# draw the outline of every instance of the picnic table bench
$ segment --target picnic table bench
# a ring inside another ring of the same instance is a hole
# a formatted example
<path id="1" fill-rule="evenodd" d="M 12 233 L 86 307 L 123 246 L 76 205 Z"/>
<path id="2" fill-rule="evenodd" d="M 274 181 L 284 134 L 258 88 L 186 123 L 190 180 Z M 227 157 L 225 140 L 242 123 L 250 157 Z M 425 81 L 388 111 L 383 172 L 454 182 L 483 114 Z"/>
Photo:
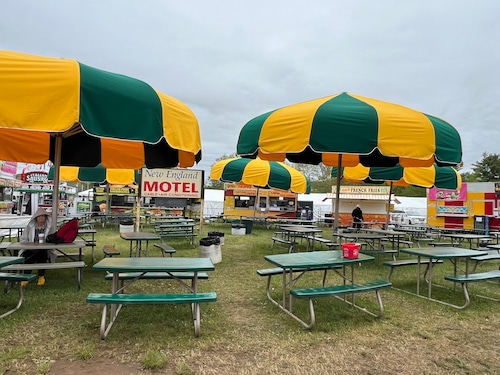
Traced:
<path id="1" fill-rule="evenodd" d="M 391 267 L 388 276 L 388 280 L 391 281 L 391 277 L 393 272 L 395 268 L 418 265 L 418 260 L 416 259 L 407 259 L 403 260 L 399 260 L 387 261 L 382 264 L 385 266 Z M 427 266 L 426 267 L 424 273 L 424 278 L 425 278 L 429 269 L 430 259 L 421 259 L 419 264 L 423 264 Z M 432 259 L 433 265 L 444 263 L 443 262 L 443 261 L 438 259 L 434 259 L 433 261 Z"/>
<path id="2" fill-rule="evenodd" d="M 475 282 L 487 281 L 496 280 L 500 280 L 500 270 L 495 270 L 479 273 L 472 273 L 464 275 L 451 275 L 445 276 L 445 280 L 461 284 L 465 299 L 464 305 L 456 308 L 462 309 L 466 308 L 470 304 L 470 299 L 468 289 L 468 283 Z M 478 295 L 478 297 L 485 298 L 496 301 L 500 301 L 500 300 L 488 297 Z"/>
<path id="3" fill-rule="evenodd" d="M 369 311 L 365 308 L 362 308 L 344 299 L 345 301 L 371 315 L 375 317 L 382 317 L 384 309 L 380 293 L 380 289 L 391 287 L 392 285 L 389 281 L 383 280 L 376 280 L 370 282 L 329 286 L 316 288 L 311 288 L 291 289 L 290 294 L 296 298 L 309 300 L 310 322 L 305 328 L 311 329 L 315 324 L 315 315 L 313 299 L 325 297 L 336 297 L 348 295 L 353 295 L 358 293 L 371 292 L 375 292 L 378 305 L 378 312 L 376 313 Z"/>
<path id="4" fill-rule="evenodd" d="M 20 308 L 22 304 L 24 296 L 23 293 L 23 288 L 21 284 L 22 280 L 27 282 L 32 281 L 38 277 L 34 274 L 27 274 L 4 272 L 0 272 L 0 281 L 4 281 L 6 284 L 4 291 L 7 291 L 8 287 L 8 283 L 18 284 L 18 297 L 19 295 L 18 301 L 16 305 L 13 309 L 9 310 L 1 315 L 0 314 L 0 319 L 5 317 L 11 314 Z"/>
<path id="5" fill-rule="evenodd" d="M 290 254 L 293 250 L 293 247 L 298 244 L 298 242 L 283 238 L 276 237 L 272 237 L 273 242 L 271 246 L 271 251 L 273 251 L 273 248 L 276 242 L 277 243 L 282 244 L 287 246 L 288 247 L 288 251 Z"/>
<path id="6" fill-rule="evenodd" d="M 194 277 L 194 272 L 146 272 L 148 273 L 140 272 L 122 272 L 118 274 L 118 278 L 120 282 L 120 288 L 122 288 L 124 284 L 124 281 L 148 280 L 176 279 L 183 280 L 192 280 Z M 196 277 L 201 280 L 205 280 L 208 279 L 208 273 L 204 272 L 199 272 Z M 105 274 L 105 280 L 110 281 L 113 279 L 113 274 Z"/>
<path id="7" fill-rule="evenodd" d="M 100 339 L 104 341 L 114 322 L 110 317 L 108 326 L 106 325 L 108 305 L 119 305 L 118 310 L 123 305 L 148 304 L 191 304 L 192 308 L 192 317 L 194 325 L 195 337 L 198 337 L 200 332 L 200 303 L 213 302 L 217 302 L 217 294 L 214 292 L 208 292 L 204 293 L 153 294 L 133 294 L 111 293 L 90 293 L 85 300 L 89 304 L 104 304 L 101 322 L 100 333 Z"/>
<path id="8" fill-rule="evenodd" d="M 276 267 L 272 268 L 262 269 L 257 270 L 257 274 L 263 277 L 267 277 L 266 291 L 266 295 L 271 298 L 270 294 L 270 290 L 271 280 L 272 276 L 283 275 L 284 270 L 280 267 Z M 324 286 L 326 282 L 327 271 L 334 268 L 338 269 L 342 267 L 340 266 L 336 267 L 329 267 L 307 268 L 297 268 L 292 270 L 292 273 L 299 273 L 299 275 L 294 277 L 292 282 L 294 283 L 296 281 L 307 271 L 324 271 L 323 280 L 322 286 Z"/>
<path id="9" fill-rule="evenodd" d="M 306 238 L 307 240 L 316 241 L 332 250 L 332 249 L 339 248 L 341 243 L 335 242 L 331 239 L 326 238 L 319 236 L 306 236 Z"/>
<path id="10" fill-rule="evenodd" d="M 384 248 L 380 249 L 360 249 L 360 253 L 367 255 L 378 255 L 380 256 L 385 254 L 389 254 L 391 255 L 393 260 L 395 261 L 396 260 L 396 256 L 399 252 L 395 249 L 387 249 Z"/>
<path id="11" fill-rule="evenodd" d="M 473 257 L 470 258 L 470 259 L 475 261 L 476 263 L 475 262 L 473 269 L 473 271 L 474 273 L 479 265 L 480 264 L 486 261 L 493 260 L 499 260 L 500 258 L 500 253 L 488 253 L 490 254 Z"/>
<path id="12" fill-rule="evenodd" d="M 70 262 L 66 262 L 44 263 L 38 263 L 28 264 L 24 263 L 8 265 L 0 270 L 5 271 L 14 271 L 37 270 L 43 269 L 48 270 L 62 269 L 77 268 L 77 277 L 78 289 L 82 288 L 81 287 L 82 277 L 82 270 L 86 265 L 84 261 L 74 261 Z"/>
<path id="13" fill-rule="evenodd" d="M 162 256 L 165 256 L 165 254 L 169 254 L 171 258 L 175 252 L 176 254 L 176 250 L 172 247 L 164 243 L 155 243 L 154 246 L 162 250 Z"/>

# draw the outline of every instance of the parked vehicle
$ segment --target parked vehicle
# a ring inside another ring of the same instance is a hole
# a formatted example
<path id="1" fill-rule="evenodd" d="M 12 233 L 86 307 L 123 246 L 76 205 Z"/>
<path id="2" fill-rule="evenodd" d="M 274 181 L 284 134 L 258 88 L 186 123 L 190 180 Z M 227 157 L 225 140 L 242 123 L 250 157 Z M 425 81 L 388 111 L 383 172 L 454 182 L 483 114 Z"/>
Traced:
<path id="1" fill-rule="evenodd" d="M 422 224 L 426 224 L 426 216 L 417 210 L 407 210 L 409 211 L 401 210 L 396 210 L 390 213 L 390 223 L 394 225 L 403 225 Z"/>

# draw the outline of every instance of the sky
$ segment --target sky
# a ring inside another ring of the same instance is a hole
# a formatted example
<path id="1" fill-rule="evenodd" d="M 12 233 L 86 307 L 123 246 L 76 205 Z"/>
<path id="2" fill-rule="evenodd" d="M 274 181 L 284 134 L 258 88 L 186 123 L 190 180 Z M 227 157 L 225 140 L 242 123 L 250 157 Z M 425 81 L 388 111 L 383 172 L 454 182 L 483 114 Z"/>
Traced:
<path id="1" fill-rule="evenodd" d="M 500 0 L 427 0 L 411 1 L 389 0 L 311 0 L 307 1 L 287 0 L 264 1 L 198 0 L 17 0 L 4 2 L 0 16 L 0 49 L 53 57 L 71 58 L 93 67 L 141 79 L 160 91 L 181 100 L 192 109 L 199 121 L 202 144 L 202 161 L 193 168 L 206 170 L 206 177 L 216 159 L 235 152 L 239 132 L 246 122 L 263 113 L 285 106 L 346 91 L 356 94 L 396 103 L 445 119 L 459 131 L 462 140 L 464 171 L 470 170 L 473 163 L 480 161 L 483 153 L 500 153 L 500 21 Z"/>

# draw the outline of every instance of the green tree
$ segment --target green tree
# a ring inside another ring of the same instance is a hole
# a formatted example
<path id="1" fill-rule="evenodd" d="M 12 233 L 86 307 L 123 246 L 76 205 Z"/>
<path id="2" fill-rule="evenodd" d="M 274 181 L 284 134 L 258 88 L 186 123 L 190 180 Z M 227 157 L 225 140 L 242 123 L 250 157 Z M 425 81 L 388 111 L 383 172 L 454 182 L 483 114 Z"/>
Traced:
<path id="1" fill-rule="evenodd" d="M 461 174 L 462 180 L 464 182 L 475 182 L 479 181 L 477 176 L 472 172 L 463 172 L 459 174 Z"/>
<path id="2" fill-rule="evenodd" d="M 500 154 L 489 154 L 485 152 L 482 155 L 482 160 L 472 164 L 472 173 L 477 177 L 478 181 L 483 182 L 496 181 L 500 179 Z"/>

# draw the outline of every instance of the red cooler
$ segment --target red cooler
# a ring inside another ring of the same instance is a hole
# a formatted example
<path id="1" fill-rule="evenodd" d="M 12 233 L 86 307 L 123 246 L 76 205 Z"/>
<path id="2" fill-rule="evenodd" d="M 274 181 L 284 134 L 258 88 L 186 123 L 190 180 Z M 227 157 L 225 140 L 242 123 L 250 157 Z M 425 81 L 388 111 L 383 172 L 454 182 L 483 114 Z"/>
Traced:
<path id="1" fill-rule="evenodd" d="M 351 259 L 357 259 L 359 256 L 359 252 L 361 245 L 358 243 L 343 243 L 341 246 L 342 250 L 342 254 L 344 258 Z"/>

